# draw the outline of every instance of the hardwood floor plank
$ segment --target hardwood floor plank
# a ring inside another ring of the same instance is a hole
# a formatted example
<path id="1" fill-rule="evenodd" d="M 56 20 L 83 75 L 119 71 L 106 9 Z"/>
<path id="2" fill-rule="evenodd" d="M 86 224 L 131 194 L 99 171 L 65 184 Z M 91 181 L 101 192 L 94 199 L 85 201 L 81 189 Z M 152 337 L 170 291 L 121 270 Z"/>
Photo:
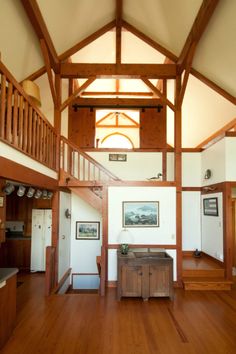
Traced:
<path id="1" fill-rule="evenodd" d="M 167 298 L 154 298 L 147 301 L 137 298 L 124 298 L 118 302 L 116 298 L 116 289 L 111 288 L 107 289 L 107 296 L 103 298 L 95 294 L 82 294 L 54 295 L 50 297 L 44 297 L 44 274 L 38 274 L 19 276 L 18 280 L 24 282 L 17 290 L 17 317 L 16 326 L 10 339 L 2 350 L 0 354 L 32 354 L 36 353 L 51 354 L 151 354 L 231 354 L 235 353 L 236 343 L 236 289 L 227 292 L 221 291 L 198 292 L 175 289 L 173 302 Z"/>

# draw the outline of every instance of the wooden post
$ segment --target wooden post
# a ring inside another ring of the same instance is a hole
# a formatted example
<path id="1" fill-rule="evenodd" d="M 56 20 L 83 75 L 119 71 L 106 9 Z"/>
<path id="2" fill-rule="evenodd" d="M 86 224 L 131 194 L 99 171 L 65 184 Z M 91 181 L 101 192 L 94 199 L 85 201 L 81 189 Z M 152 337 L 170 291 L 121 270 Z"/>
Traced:
<path id="1" fill-rule="evenodd" d="M 233 225 L 232 216 L 232 206 L 231 187 L 231 183 L 229 182 L 225 182 L 224 184 L 223 195 L 223 207 L 224 205 L 223 215 L 224 225 L 223 223 L 224 237 L 224 261 L 225 265 L 226 277 L 228 280 L 232 280 L 233 255 L 234 249 Z"/>
<path id="2" fill-rule="evenodd" d="M 182 145 L 182 117 L 181 106 L 178 105 L 179 96 L 181 88 L 181 76 L 176 76 L 175 97 L 175 104 L 176 108 L 175 115 L 175 171 L 176 193 L 176 236 L 177 258 L 177 281 L 179 286 L 183 285 L 182 284 L 182 155 L 181 151 Z"/>
<path id="3" fill-rule="evenodd" d="M 102 212 L 103 232 L 102 246 L 101 263 L 100 287 L 100 294 L 101 296 L 105 296 L 105 290 L 106 282 L 108 279 L 108 268 L 107 264 L 108 254 L 108 190 L 107 186 L 103 186 L 103 192 L 102 197 L 103 195 Z"/>
<path id="4" fill-rule="evenodd" d="M 0 180 L 0 248 L 1 246 L 1 242 L 5 242 L 5 230 L 6 212 L 6 196 L 4 192 L 2 190 L 5 185 L 5 180 L 1 179 Z"/>

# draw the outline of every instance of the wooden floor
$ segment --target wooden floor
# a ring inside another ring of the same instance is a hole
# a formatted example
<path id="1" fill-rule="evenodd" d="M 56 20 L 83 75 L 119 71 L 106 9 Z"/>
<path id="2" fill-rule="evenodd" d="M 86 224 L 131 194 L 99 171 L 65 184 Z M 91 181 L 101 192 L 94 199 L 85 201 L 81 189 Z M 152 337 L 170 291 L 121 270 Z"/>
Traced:
<path id="1" fill-rule="evenodd" d="M 115 289 L 109 289 L 106 297 L 102 298 L 94 294 L 83 294 L 55 295 L 47 298 L 43 297 L 44 287 L 44 278 L 42 274 L 35 274 L 31 276 L 22 276 L 18 280 L 24 282 L 17 289 L 17 320 L 16 327 L 11 338 L 1 352 L 1 354 L 33 354 L 37 353 L 68 354 L 176 354 L 209 354 L 231 354 L 236 353 L 236 289 L 227 292 L 219 291 L 198 292 L 175 289 L 174 301 L 159 298 L 144 302 L 140 299 L 122 299 L 119 303 L 116 299 Z"/>
<path id="2" fill-rule="evenodd" d="M 188 269 L 198 270 L 199 269 L 205 270 L 218 269 L 223 269 L 223 265 L 220 264 L 220 262 L 214 260 L 213 258 L 202 255 L 204 256 L 199 257 L 201 258 L 197 258 L 192 256 L 183 257 L 183 261 L 182 264 L 183 270 Z"/>

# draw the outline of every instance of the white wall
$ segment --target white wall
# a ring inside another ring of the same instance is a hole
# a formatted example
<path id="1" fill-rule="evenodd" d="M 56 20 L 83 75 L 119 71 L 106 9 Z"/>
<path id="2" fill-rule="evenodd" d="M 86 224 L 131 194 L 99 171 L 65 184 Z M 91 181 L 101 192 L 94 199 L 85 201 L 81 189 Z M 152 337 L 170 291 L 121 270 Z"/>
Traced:
<path id="1" fill-rule="evenodd" d="M 182 186 L 185 187 L 200 187 L 201 185 L 201 155 L 200 151 L 199 153 L 193 152 L 195 153 L 183 153 L 182 156 Z"/>
<path id="2" fill-rule="evenodd" d="M 222 193 L 216 193 L 212 194 L 203 195 L 201 204 L 202 208 L 202 251 L 213 257 L 219 259 L 217 260 L 223 261 L 223 210 L 222 197 Z M 219 216 L 209 216 L 203 215 L 203 198 L 210 198 L 214 197 L 218 198 L 218 206 Z"/>
<path id="3" fill-rule="evenodd" d="M 66 209 L 72 210 L 71 209 L 71 197 L 70 193 L 60 192 L 60 200 L 59 229 L 59 247 L 58 270 L 58 277 L 59 281 L 70 267 L 70 253 L 71 231 L 71 223 L 70 219 L 66 218 L 65 213 Z"/>
<path id="4" fill-rule="evenodd" d="M 127 162 L 109 161 L 109 153 L 105 152 L 88 152 L 88 154 L 98 161 L 101 164 L 118 177 L 123 180 L 136 180 L 134 181 L 142 180 L 146 180 L 152 177 L 157 176 L 158 173 L 162 173 L 162 153 L 158 152 L 147 152 L 143 153 L 135 152 L 125 152 L 127 155 Z M 167 164 L 167 175 L 169 180 L 173 180 L 173 164 L 172 155 L 168 153 Z M 121 151 L 120 153 L 125 153 Z"/>
<path id="5" fill-rule="evenodd" d="M 226 160 L 226 171 L 225 175 L 226 181 L 236 181 L 236 138 L 234 137 L 226 137 L 225 140 Z"/>
<path id="6" fill-rule="evenodd" d="M 22 165 L 36 171 L 45 175 L 52 178 L 57 179 L 57 173 L 54 171 L 45 166 L 31 158 L 22 153 L 6 144 L 0 142 L 0 156 L 6 158 Z"/>
<path id="7" fill-rule="evenodd" d="M 71 219 L 71 261 L 72 273 L 97 273 L 96 256 L 101 255 L 102 233 L 102 223 L 101 214 L 97 210 L 93 208 L 85 202 L 74 193 L 71 193 L 71 210 L 72 214 Z M 75 240 L 76 221 L 93 221 L 100 222 L 100 240 Z M 83 283 L 83 278 L 74 277 L 74 288 L 79 288 L 82 281 Z"/>
<path id="8" fill-rule="evenodd" d="M 130 231 L 133 237 L 133 243 L 138 244 L 163 244 L 174 245 L 176 242 L 176 189 L 172 187 L 109 187 L 108 194 L 108 244 L 117 244 L 118 242 L 117 238 L 122 228 L 122 201 L 159 201 L 160 212 L 159 219 L 159 227 L 153 227 L 129 228 Z M 117 278 L 116 250 L 109 250 L 108 259 L 108 280 L 116 280 Z M 174 259 L 174 270 L 176 266 L 176 263 Z"/>
<path id="9" fill-rule="evenodd" d="M 201 195 L 200 191 L 198 192 L 182 192 L 182 250 L 186 251 L 188 250 L 201 249 Z"/>
<path id="10" fill-rule="evenodd" d="M 225 171 L 225 139 L 223 139 L 218 142 L 214 144 L 210 147 L 202 152 L 202 169 L 201 174 L 202 186 L 209 185 L 222 182 L 225 181 L 225 176 L 226 178 Z M 207 169 L 210 169 L 212 172 L 212 177 L 209 179 L 204 180 L 204 174 Z"/>

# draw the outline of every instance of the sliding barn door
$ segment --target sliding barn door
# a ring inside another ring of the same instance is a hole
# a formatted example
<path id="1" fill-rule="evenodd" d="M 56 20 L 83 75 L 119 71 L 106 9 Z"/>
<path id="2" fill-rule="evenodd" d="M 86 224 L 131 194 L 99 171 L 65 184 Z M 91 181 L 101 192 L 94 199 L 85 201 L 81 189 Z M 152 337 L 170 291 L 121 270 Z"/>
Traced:
<path id="1" fill-rule="evenodd" d="M 164 106 L 159 112 L 157 108 L 148 108 L 141 110 L 140 115 L 140 148 L 146 149 L 147 148 L 166 148 L 166 109 Z"/>
<path id="2" fill-rule="evenodd" d="M 75 111 L 71 106 L 69 112 L 68 138 L 68 139 L 81 148 L 93 148 L 95 145 L 95 110 L 88 108 L 79 108 Z"/>

